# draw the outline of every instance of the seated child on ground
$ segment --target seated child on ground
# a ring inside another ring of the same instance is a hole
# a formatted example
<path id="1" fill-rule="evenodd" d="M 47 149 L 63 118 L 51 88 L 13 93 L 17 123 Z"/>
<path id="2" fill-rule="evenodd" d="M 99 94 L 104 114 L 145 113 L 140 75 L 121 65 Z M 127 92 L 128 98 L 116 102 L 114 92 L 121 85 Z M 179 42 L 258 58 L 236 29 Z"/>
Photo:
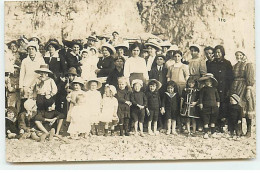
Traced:
<path id="1" fill-rule="evenodd" d="M 18 130 L 16 118 L 17 116 L 17 112 L 15 108 L 13 107 L 8 107 L 6 110 L 5 124 L 6 130 L 6 136 L 8 139 L 19 138 L 18 133 L 19 135 L 19 130 Z"/>

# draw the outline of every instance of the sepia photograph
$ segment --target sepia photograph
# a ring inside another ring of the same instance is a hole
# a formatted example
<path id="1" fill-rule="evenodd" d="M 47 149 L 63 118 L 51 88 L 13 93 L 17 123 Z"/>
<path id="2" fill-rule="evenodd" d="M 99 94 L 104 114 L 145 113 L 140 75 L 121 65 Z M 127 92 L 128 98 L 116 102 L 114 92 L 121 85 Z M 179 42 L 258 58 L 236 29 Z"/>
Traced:
<path id="1" fill-rule="evenodd" d="M 255 0 L 233 0 L 60 0 L 8 1 L 4 1 L 4 35 L 5 93 L 5 160 L 9 163 L 24 163 L 98 161 L 145 161 L 238 160 L 252 160 L 256 158 L 256 93 L 255 24 Z"/>

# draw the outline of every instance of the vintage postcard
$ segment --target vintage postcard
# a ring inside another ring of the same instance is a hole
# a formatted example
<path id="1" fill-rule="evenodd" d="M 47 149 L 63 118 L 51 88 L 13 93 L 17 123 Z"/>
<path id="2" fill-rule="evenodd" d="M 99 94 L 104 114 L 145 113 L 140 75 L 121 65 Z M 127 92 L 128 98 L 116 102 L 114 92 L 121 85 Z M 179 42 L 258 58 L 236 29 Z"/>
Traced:
<path id="1" fill-rule="evenodd" d="M 255 82 L 255 0 L 103 0 L 41 0 L 37 1 L 5 1 L 4 12 L 5 40 L 5 110 L 6 162 L 53 162 L 76 161 L 189 160 L 204 159 L 256 159 L 256 114 L 255 109 L 256 101 Z"/>

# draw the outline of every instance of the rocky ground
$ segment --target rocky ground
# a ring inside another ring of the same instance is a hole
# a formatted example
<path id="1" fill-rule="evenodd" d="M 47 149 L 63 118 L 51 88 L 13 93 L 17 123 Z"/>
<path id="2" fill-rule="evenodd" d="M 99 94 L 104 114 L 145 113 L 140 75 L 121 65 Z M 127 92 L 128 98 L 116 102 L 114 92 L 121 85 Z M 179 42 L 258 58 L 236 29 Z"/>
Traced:
<path id="1" fill-rule="evenodd" d="M 42 143 L 33 141 L 29 139 L 21 140 L 14 139 L 12 140 L 6 140 L 6 160 L 9 162 L 41 162 L 64 161 L 87 161 L 96 160 L 100 161 L 105 160 L 155 160 L 200 159 L 221 159 L 256 158 L 256 138 L 254 133 L 251 138 L 242 137 L 238 139 L 228 138 L 228 134 L 218 134 L 219 138 L 215 138 L 203 139 L 202 134 L 199 134 L 195 137 L 188 137 L 183 134 L 175 135 L 166 135 L 161 132 L 159 136 L 150 136 L 146 134 L 146 137 L 134 136 L 119 136 L 109 137 L 99 136 L 92 136 L 86 139 L 73 140 L 63 136 L 63 140 L 56 138 L 52 141 L 47 141 Z"/>

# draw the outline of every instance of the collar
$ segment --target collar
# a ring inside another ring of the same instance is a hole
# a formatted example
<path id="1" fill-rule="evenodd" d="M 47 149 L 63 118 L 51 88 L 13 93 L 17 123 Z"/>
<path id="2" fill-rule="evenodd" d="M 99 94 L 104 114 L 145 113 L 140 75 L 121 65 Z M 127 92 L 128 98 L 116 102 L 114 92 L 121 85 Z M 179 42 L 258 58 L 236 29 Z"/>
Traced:
<path id="1" fill-rule="evenodd" d="M 167 92 L 164 93 L 166 94 L 171 98 L 172 98 L 177 94 L 175 93 L 171 94 Z"/>
<path id="2" fill-rule="evenodd" d="M 75 54 L 72 50 L 70 53 L 74 56 L 79 56 L 79 54 Z"/>

